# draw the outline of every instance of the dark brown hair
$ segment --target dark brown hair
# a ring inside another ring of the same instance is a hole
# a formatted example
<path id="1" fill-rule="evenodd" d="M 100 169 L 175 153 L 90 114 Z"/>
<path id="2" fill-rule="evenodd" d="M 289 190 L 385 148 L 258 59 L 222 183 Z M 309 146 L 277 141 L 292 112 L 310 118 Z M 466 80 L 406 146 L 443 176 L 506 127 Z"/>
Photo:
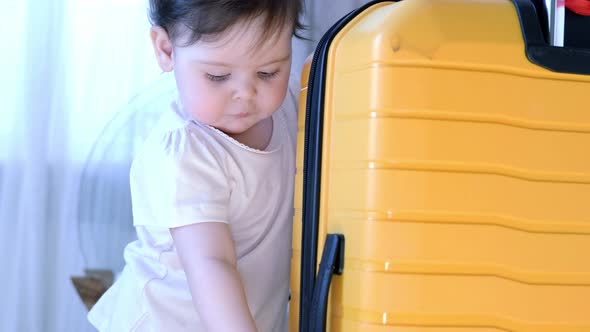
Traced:
<path id="1" fill-rule="evenodd" d="M 218 36 L 237 22 L 244 21 L 250 21 L 261 16 L 264 31 L 261 37 L 261 41 L 271 36 L 276 32 L 287 26 L 292 26 L 294 35 L 301 38 L 298 32 L 303 29 L 300 19 L 302 7 L 302 0 L 149 0 L 149 18 L 152 25 L 160 26 L 166 30 L 172 42 L 176 44 L 181 34 L 189 32 L 188 40 L 183 44 L 190 45 L 200 40 L 204 37 L 213 38 Z"/>

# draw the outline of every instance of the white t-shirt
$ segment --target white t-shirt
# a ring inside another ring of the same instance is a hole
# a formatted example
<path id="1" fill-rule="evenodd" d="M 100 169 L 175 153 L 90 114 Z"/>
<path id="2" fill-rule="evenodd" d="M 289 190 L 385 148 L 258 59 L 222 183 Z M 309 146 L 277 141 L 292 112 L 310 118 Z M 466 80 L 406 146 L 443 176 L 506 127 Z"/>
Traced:
<path id="1" fill-rule="evenodd" d="M 196 223 L 216 221 L 229 224 L 236 250 L 238 270 L 242 279 L 249 307 L 260 332 L 287 331 L 287 314 L 289 287 L 297 122 L 297 93 L 291 89 L 281 107 L 273 115 L 273 133 L 268 147 L 263 151 L 252 149 L 238 142 L 216 129 L 189 119 L 173 102 L 170 112 L 163 115 L 132 164 L 130 177 L 134 219 L 138 240 L 129 244 L 124 251 L 126 266 L 114 285 L 105 293 L 89 313 L 89 321 L 101 331 L 161 331 L 165 332 L 204 331 L 192 302 L 188 284 L 168 228 Z"/>

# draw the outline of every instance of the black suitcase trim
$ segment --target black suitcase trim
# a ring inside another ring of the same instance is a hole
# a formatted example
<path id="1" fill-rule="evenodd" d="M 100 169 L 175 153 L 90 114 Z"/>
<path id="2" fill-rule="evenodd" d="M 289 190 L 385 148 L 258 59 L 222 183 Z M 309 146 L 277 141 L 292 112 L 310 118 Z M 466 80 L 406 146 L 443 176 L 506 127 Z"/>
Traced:
<path id="1" fill-rule="evenodd" d="M 566 47 L 558 47 L 549 45 L 545 39 L 537 11 L 531 0 L 512 0 L 518 14 L 524 39 L 526 55 L 530 62 L 555 72 L 577 74 L 590 75 L 590 49 Z"/>
<path id="2" fill-rule="evenodd" d="M 320 314 L 311 312 L 312 308 L 316 278 L 315 274 L 317 262 L 318 229 L 319 209 L 319 201 L 321 177 L 321 168 L 324 103 L 325 76 L 326 72 L 329 47 L 334 38 L 344 26 L 366 9 L 378 3 L 387 2 L 395 2 L 399 0 L 377 0 L 368 3 L 351 12 L 342 18 L 329 29 L 319 41 L 313 56 L 308 83 L 308 90 L 306 104 L 304 150 L 303 186 L 302 227 L 301 277 L 300 288 L 300 308 L 299 327 L 300 331 L 315 331 L 312 326 L 312 321 L 317 322 L 317 317 L 312 320 L 312 314 Z M 327 296 L 321 301 L 327 301 Z"/>

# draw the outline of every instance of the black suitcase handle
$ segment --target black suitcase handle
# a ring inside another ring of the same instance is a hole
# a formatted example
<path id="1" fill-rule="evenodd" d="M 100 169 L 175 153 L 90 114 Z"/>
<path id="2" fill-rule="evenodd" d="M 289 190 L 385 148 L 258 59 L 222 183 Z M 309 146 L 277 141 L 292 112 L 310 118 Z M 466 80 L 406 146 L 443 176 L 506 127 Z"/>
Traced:
<path id="1" fill-rule="evenodd" d="M 536 8 L 532 0 L 512 0 L 518 14 L 524 40 L 526 54 L 529 61 L 554 72 L 588 75 L 590 75 L 590 49 L 567 47 L 561 47 L 551 46 L 545 39 Z"/>
<path id="2" fill-rule="evenodd" d="M 328 298 L 329 291 L 333 274 L 341 275 L 343 271 L 344 261 L 344 247 L 345 239 L 343 234 L 328 234 L 326 238 L 325 244 L 321 259 L 314 289 L 311 307 L 311 318 L 309 325 L 311 332 L 325 332 Z"/>

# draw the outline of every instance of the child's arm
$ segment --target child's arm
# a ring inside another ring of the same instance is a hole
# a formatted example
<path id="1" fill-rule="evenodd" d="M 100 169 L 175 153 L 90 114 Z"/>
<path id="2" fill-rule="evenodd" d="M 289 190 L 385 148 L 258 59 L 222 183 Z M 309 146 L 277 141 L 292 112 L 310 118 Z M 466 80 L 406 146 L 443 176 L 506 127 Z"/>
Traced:
<path id="1" fill-rule="evenodd" d="M 237 270 L 235 250 L 228 224 L 216 222 L 205 222 L 174 228 L 171 231 L 177 251 L 186 274 L 194 305 L 198 312 L 208 331 L 256 331 L 256 326 L 247 304 L 245 294 L 240 276 Z"/>

